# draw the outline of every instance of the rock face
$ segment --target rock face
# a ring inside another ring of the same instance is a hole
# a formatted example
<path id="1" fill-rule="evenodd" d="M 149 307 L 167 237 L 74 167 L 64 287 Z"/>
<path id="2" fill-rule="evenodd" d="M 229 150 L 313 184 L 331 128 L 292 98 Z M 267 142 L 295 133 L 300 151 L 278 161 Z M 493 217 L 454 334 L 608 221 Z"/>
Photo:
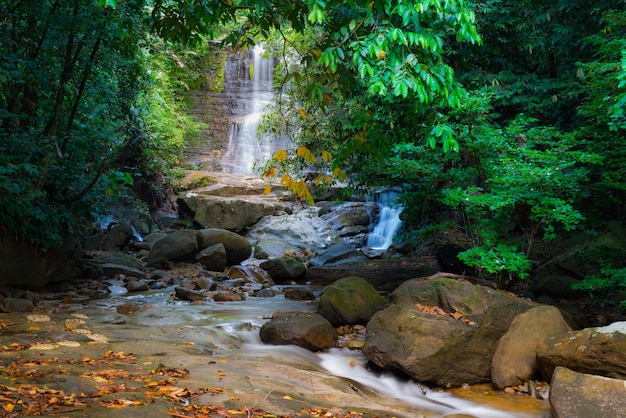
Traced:
<path id="1" fill-rule="evenodd" d="M 13 286 L 28 289 L 37 290 L 52 282 L 63 281 L 76 277 L 78 270 L 78 260 L 82 255 L 77 238 L 67 237 L 60 248 L 43 252 L 35 246 L 18 240 L 0 230 L 0 286 Z"/>
<path id="2" fill-rule="evenodd" d="M 616 322 L 608 326 L 561 333 L 548 338 L 537 348 L 537 356 L 542 376 L 549 381 L 556 366 L 563 366 L 578 372 L 599 375 L 621 379 L 626 379 L 626 322 Z"/>
<path id="3" fill-rule="evenodd" d="M 179 230 L 167 235 L 155 242 L 148 256 L 146 261 L 149 266 L 158 267 L 164 267 L 168 261 L 176 261 L 189 260 L 193 259 L 198 251 L 199 241 L 198 231 L 194 230 Z"/>
<path id="4" fill-rule="evenodd" d="M 198 230 L 179 230 L 164 236 L 155 241 L 147 258 L 146 263 L 150 266 L 159 268 L 166 266 L 168 261 L 194 261 L 198 252 L 217 244 L 222 244 L 226 252 L 226 265 L 232 265 L 238 263 L 246 259 L 250 256 L 252 249 L 251 245 L 246 239 L 235 233 L 225 230 L 213 228 Z"/>
<path id="5" fill-rule="evenodd" d="M 329 321 L 322 316 L 316 313 L 306 312 L 280 312 L 274 315 L 272 319 L 264 324 L 260 331 L 260 336 L 262 341 L 267 344 L 281 345 L 294 344 L 312 351 L 319 351 L 334 346 L 337 340 L 337 333 Z"/>
<path id="6" fill-rule="evenodd" d="M 275 215 L 279 212 L 289 210 L 285 205 L 275 200 L 261 196 L 249 196 L 229 197 L 215 196 L 198 191 L 189 192 L 178 199 L 179 211 L 182 215 L 191 216 L 194 221 L 206 228 L 220 228 L 236 232 L 240 232 L 256 223 L 264 216 Z"/>
<path id="7" fill-rule="evenodd" d="M 351 244 L 360 246 L 366 244 L 369 227 L 372 222 L 373 214 L 379 209 L 376 203 L 350 202 L 335 206 L 331 212 L 322 215 L 321 218 L 327 222 L 345 241 Z"/>
<path id="8" fill-rule="evenodd" d="M 252 252 L 252 247 L 249 241 L 240 235 L 224 229 L 214 228 L 206 228 L 198 231 L 200 235 L 200 240 L 199 247 L 202 249 L 220 243 L 224 246 L 227 256 L 226 262 L 228 266 L 237 264 L 249 258 Z"/>
<path id="9" fill-rule="evenodd" d="M 343 277 L 358 276 L 366 280 L 374 286 L 377 290 L 386 291 L 392 291 L 405 281 L 419 277 L 425 277 L 434 274 L 438 271 L 438 266 L 436 258 L 428 256 L 420 258 L 385 259 L 354 261 L 339 263 L 331 265 L 317 266 L 310 267 L 306 273 L 306 280 L 314 283 L 329 284 Z"/>
<path id="10" fill-rule="evenodd" d="M 498 341 L 507 330 L 515 317 L 533 307 L 532 303 L 493 289 L 448 279 L 426 280 L 415 279 L 405 282 L 390 295 L 391 305 L 373 315 L 367 326 L 367 336 L 363 352 L 370 361 L 383 368 L 400 370 L 418 381 L 430 382 L 445 387 L 459 386 L 464 383 L 473 384 L 490 380 L 491 359 L 496 349 Z"/>
<path id="11" fill-rule="evenodd" d="M 377 292 L 373 286 L 365 280 L 359 277 L 347 277 L 339 280 L 325 288 L 320 297 L 318 312 L 327 319 L 335 326 L 347 324 L 366 324 L 374 313 L 384 308 L 387 304 L 387 300 Z"/>
<path id="12" fill-rule="evenodd" d="M 545 305 L 537 307 L 519 315 L 513 320 L 508 330 L 500 339 L 492 359 L 491 378 L 494 385 L 499 389 L 523 383 L 537 377 L 539 371 L 536 356 L 537 346 L 550 336 L 572 330 L 563 318 L 560 311 L 554 307 Z"/>
<path id="13" fill-rule="evenodd" d="M 598 376 L 578 373 L 564 367 L 557 367 L 552 378 L 550 393 L 550 401 L 553 417 L 558 418 L 601 417 L 622 417 L 626 408 L 626 381 Z"/>
<path id="14" fill-rule="evenodd" d="M 299 252 L 310 249 L 316 252 L 333 244 L 342 242 L 341 237 L 332 228 L 329 224 L 318 216 L 322 209 L 315 207 L 307 207 L 291 215 L 268 216 L 260 220 L 248 233 L 247 237 L 257 248 L 262 247 L 254 253 L 256 257 L 278 257 L 286 251 L 294 251 Z"/>
<path id="15" fill-rule="evenodd" d="M 224 271 L 227 265 L 227 255 L 225 247 L 222 243 L 216 243 L 200 251 L 196 256 L 196 260 L 202 264 L 206 270 L 220 272 Z"/>
<path id="16" fill-rule="evenodd" d="M 289 256 L 283 256 L 268 260 L 260 264 L 260 267 L 266 271 L 276 282 L 295 280 L 303 276 L 306 270 L 305 264 L 296 258 Z"/>

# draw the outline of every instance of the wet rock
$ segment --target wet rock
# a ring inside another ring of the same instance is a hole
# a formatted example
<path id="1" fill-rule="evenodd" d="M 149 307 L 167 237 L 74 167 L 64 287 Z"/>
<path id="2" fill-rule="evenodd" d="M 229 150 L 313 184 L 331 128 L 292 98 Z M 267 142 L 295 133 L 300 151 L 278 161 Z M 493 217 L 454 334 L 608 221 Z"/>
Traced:
<path id="1" fill-rule="evenodd" d="M 263 249 L 264 255 L 278 257 L 286 251 L 292 251 L 301 252 L 307 250 L 311 250 L 315 252 L 328 247 L 332 244 L 342 242 L 341 238 L 333 228 L 325 221 L 319 217 L 320 208 L 314 207 L 307 207 L 294 214 L 286 214 L 275 216 L 266 216 L 251 228 L 247 235 L 251 242 L 258 247 L 261 242 L 272 242 L 274 246 L 268 245 Z"/>
<path id="2" fill-rule="evenodd" d="M 552 373 L 557 366 L 563 366 L 580 373 L 587 373 L 621 379 L 626 379 L 626 322 L 616 322 L 605 327 L 587 328 L 580 330 L 560 333 L 546 339 L 537 347 L 537 356 L 542 375 L 546 380 L 550 380 Z"/>
<path id="3" fill-rule="evenodd" d="M 146 278 L 146 274 L 144 272 L 133 267 L 129 267 L 121 264 L 104 263 L 99 265 L 102 272 L 103 276 L 110 278 L 114 278 L 122 275 L 125 276 L 136 277 L 134 278 L 142 279 Z"/>
<path id="4" fill-rule="evenodd" d="M 357 276 L 369 281 L 378 291 L 392 291 L 405 281 L 418 277 L 430 276 L 438 271 L 437 259 L 428 255 L 420 258 L 389 259 L 373 260 L 353 261 L 331 265 L 315 266 L 308 268 L 306 274 L 306 280 L 312 283 L 329 284 L 343 277 Z"/>
<path id="5" fill-rule="evenodd" d="M 326 287 L 320 296 L 320 300 L 318 308 L 318 312 L 327 319 L 335 326 L 346 324 L 366 324 L 375 312 L 385 308 L 387 300 L 377 292 L 371 284 L 365 280 L 359 277 L 345 277 Z"/>
<path id="6" fill-rule="evenodd" d="M 295 300 L 315 300 L 315 295 L 312 291 L 304 289 L 294 288 L 289 288 L 284 290 L 285 298 Z"/>
<path id="7" fill-rule="evenodd" d="M 215 271 L 222 272 L 226 269 L 227 263 L 227 255 L 225 247 L 222 243 L 217 243 L 206 248 L 199 252 L 196 256 L 196 260 L 202 264 L 204 268 L 210 271 Z"/>
<path id="8" fill-rule="evenodd" d="M 267 322 L 261 327 L 260 334 L 261 340 L 266 344 L 282 345 L 293 344 L 307 349 L 311 351 L 320 351 L 331 347 L 335 345 L 337 340 L 337 334 L 335 329 L 329 321 L 317 313 L 303 312 L 281 312 L 274 314 L 271 320 Z"/>
<path id="9" fill-rule="evenodd" d="M 511 324 L 508 330 L 500 339 L 492 359 L 491 378 L 495 386 L 500 389 L 510 386 L 521 384 L 535 377 L 539 371 L 536 356 L 537 346 L 550 336 L 571 330 L 558 309 L 551 306 L 539 306 L 517 316 Z"/>
<path id="10" fill-rule="evenodd" d="M 213 291 L 217 289 L 217 283 L 210 278 L 204 277 L 199 277 L 196 281 L 196 286 L 201 289 L 211 291 Z"/>
<path id="11" fill-rule="evenodd" d="M 623 416 L 626 409 L 626 381 L 576 372 L 564 367 L 557 367 L 554 372 L 550 387 L 550 401 L 553 417 L 558 418 L 597 417 L 618 417 Z"/>
<path id="12" fill-rule="evenodd" d="M 348 202 L 334 207 L 330 212 L 321 216 L 337 233 L 340 237 L 354 245 L 363 245 L 367 239 L 367 235 L 372 217 L 371 213 L 377 210 L 378 206 L 374 203 L 354 202 Z"/>
<path id="13" fill-rule="evenodd" d="M 136 304 L 132 303 L 125 303 L 120 305 L 116 306 L 116 311 L 121 314 L 125 315 L 129 315 L 139 311 L 142 309 Z"/>
<path id="14" fill-rule="evenodd" d="M 448 279 L 423 280 L 415 279 L 404 283 L 390 295 L 391 305 L 375 314 L 367 325 L 367 338 L 363 352 L 367 358 L 380 367 L 402 370 L 417 381 L 431 382 L 444 387 L 457 387 L 464 383 L 473 384 L 490 380 L 491 360 L 498 342 L 516 316 L 536 306 L 530 302 L 490 288 Z"/>
<path id="15" fill-rule="evenodd" d="M 306 267 L 304 263 L 293 257 L 284 255 L 280 257 L 268 260 L 260 264 L 260 267 L 268 273 L 276 282 L 282 282 L 299 279 L 305 273 Z"/>
<path id="16" fill-rule="evenodd" d="M 200 292 L 191 291 L 186 289 L 182 287 L 175 287 L 175 297 L 182 300 L 193 302 L 198 302 L 203 301 L 207 299 L 208 295 Z"/>
<path id="17" fill-rule="evenodd" d="M 199 237 L 197 230 L 179 230 L 165 236 L 155 242 L 148 256 L 146 261 L 148 265 L 159 268 L 167 266 L 167 261 L 173 261 L 194 260 L 195 256 L 198 251 Z"/>
<path id="18" fill-rule="evenodd" d="M 217 244 L 222 244 L 225 249 L 227 258 L 226 262 L 228 266 L 231 266 L 240 263 L 249 258 L 252 252 L 252 244 L 245 238 L 238 234 L 225 229 L 213 228 L 206 228 L 198 231 L 200 237 L 199 248 L 204 249 Z"/>
<path id="19" fill-rule="evenodd" d="M 267 272 L 259 267 L 252 265 L 238 265 L 230 267 L 227 271 L 227 277 L 231 279 L 245 279 L 244 283 L 261 283 L 266 282 L 274 284 L 272 279 Z"/>
<path id="20" fill-rule="evenodd" d="M 141 279 L 137 280 L 128 280 L 126 284 L 126 288 L 127 288 L 129 292 L 137 292 L 146 291 L 150 289 L 151 288 L 150 283 L 146 280 Z"/>
<path id="21" fill-rule="evenodd" d="M 357 250 L 354 246 L 344 242 L 340 242 L 318 252 L 316 256 L 309 261 L 312 266 L 320 266 L 332 264 L 336 264 L 348 261 L 354 261 L 365 260 L 365 258 L 361 252 Z"/>
<path id="22" fill-rule="evenodd" d="M 216 301 L 222 302 L 241 301 L 245 299 L 240 295 L 240 294 L 233 291 L 219 291 L 217 292 L 213 292 L 212 295 L 213 300 Z"/>
<path id="23" fill-rule="evenodd" d="M 32 301 L 28 299 L 22 298 L 4 297 L 0 296 L 0 312 L 8 313 L 27 312 L 32 312 L 34 309 L 34 305 Z"/>
<path id="24" fill-rule="evenodd" d="M 149 273 L 149 279 L 152 280 L 160 281 L 167 284 L 175 284 L 172 282 L 176 279 L 175 278 L 172 274 L 166 271 L 162 270 L 155 270 Z"/>
<path id="25" fill-rule="evenodd" d="M 276 292 L 269 288 L 265 288 L 263 289 L 262 289 L 254 291 L 253 296 L 256 297 L 274 297 L 276 294 Z"/>
<path id="26" fill-rule="evenodd" d="M 93 262 L 101 264 L 109 264 L 120 265 L 132 268 L 136 270 L 143 271 L 145 270 L 145 264 L 140 260 L 132 256 L 125 253 L 119 252 L 113 252 L 111 253 L 104 253 L 100 255 L 93 259 Z"/>
<path id="27" fill-rule="evenodd" d="M 134 237 L 134 230 L 130 223 L 126 221 L 120 221 L 109 228 L 105 233 L 101 243 L 101 249 L 105 251 L 116 251 L 124 248 Z"/>

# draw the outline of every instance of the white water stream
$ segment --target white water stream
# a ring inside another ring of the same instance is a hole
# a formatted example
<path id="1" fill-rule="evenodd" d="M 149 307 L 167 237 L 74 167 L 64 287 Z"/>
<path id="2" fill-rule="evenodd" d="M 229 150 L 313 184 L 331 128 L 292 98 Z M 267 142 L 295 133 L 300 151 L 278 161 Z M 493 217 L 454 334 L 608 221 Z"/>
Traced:
<path id="1" fill-rule="evenodd" d="M 233 96 L 236 104 L 232 110 L 232 122 L 227 150 L 221 161 L 224 171 L 232 173 L 245 174 L 258 174 L 254 164 L 271 158 L 275 151 L 285 146 L 284 142 L 271 135 L 259 135 L 257 129 L 264 113 L 275 95 L 274 84 L 274 59 L 264 57 L 265 51 L 262 47 L 257 45 L 245 55 L 244 60 L 231 55 L 225 64 L 225 72 L 224 93 Z"/>
<path id="2" fill-rule="evenodd" d="M 380 206 L 380 212 L 377 221 L 372 230 L 368 235 L 367 246 L 377 250 L 386 250 L 393 243 L 393 239 L 400 229 L 402 224 L 400 217 L 403 208 L 397 204 L 396 200 L 397 196 L 396 192 L 388 190 L 384 190 L 375 193 L 375 202 Z"/>
<path id="3" fill-rule="evenodd" d="M 542 418 L 550 416 L 546 411 L 531 413 L 518 413 L 505 411 L 471 402 L 444 391 L 437 391 L 387 373 L 377 374 L 367 369 L 367 359 L 358 351 L 343 349 L 332 349 L 326 352 L 314 353 L 300 347 L 265 345 L 260 340 L 259 329 L 275 311 L 315 311 L 317 307 L 315 303 L 285 299 L 282 295 L 270 298 L 249 297 L 246 301 L 236 302 L 192 304 L 172 301 L 167 293 L 160 293 L 125 296 L 121 299 L 130 299 L 143 304 L 161 306 L 159 313 L 133 317 L 134 324 L 145 327 L 177 325 L 203 330 L 214 336 L 212 342 L 233 357 L 264 363 L 264 367 L 279 369 L 288 364 L 317 375 L 324 374 L 345 379 L 361 387 L 364 403 L 371 403 L 368 393 L 374 394 L 377 400 L 387 407 L 398 408 L 397 415 L 406 417 L 406 411 L 415 410 L 413 417 L 443 417 L 453 414 L 466 414 L 480 418 Z M 309 385 L 310 381 L 296 382 L 301 376 L 284 376 L 286 388 L 290 385 Z M 321 289 L 308 287 L 318 295 Z"/>

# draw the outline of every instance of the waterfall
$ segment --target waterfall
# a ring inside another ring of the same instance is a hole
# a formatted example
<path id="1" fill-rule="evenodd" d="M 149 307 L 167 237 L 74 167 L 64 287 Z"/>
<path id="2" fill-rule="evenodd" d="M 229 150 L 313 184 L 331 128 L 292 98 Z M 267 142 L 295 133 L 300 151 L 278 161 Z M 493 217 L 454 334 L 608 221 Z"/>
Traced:
<path id="1" fill-rule="evenodd" d="M 230 55 L 225 64 L 224 93 L 232 96 L 232 121 L 227 151 L 221 160 L 223 169 L 227 172 L 245 174 L 255 174 L 254 162 L 271 158 L 275 151 L 284 147 L 283 141 L 279 141 L 271 135 L 258 135 L 257 128 L 267 107 L 275 96 L 274 85 L 274 59 L 264 57 L 265 52 L 262 46 L 256 46 L 246 53 L 243 60 L 235 55 Z"/>
<path id="2" fill-rule="evenodd" d="M 375 193 L 375 202 L 379 205 L 380 209 L 377 221 L 368 235 L 367 246 L 374 249 L 381 250 L 387 249 L 392 243 L 394 237 L 400 229 L 402 223 L 400 219 L 400 214 L 403 208 L 396 204 L 397 192 L 390 190 L 383 190 Z"/>

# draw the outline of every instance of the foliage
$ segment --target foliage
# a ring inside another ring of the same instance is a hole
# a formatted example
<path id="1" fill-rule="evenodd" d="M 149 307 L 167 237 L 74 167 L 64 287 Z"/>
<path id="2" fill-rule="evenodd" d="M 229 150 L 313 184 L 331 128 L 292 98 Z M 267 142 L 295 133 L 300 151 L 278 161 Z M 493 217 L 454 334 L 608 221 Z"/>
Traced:
<path id="1" fill-rule="evenodd" d="M 187 87 L 173 52 L 146 37 L 143 0 L 107 1 L 76 0 L 71 2 L 53 0 L 43 1 L 4 1 L 0 6 L 0 25 L 4 35 L 0 41 L 0 73 L 0 227 L 6 233 L 45 249 L 59 245 L 63 235 L 102 207 L 108 196 L 143 187 L 152 175 L 174 166 L 187 134 L 197 129 L 182 112 L 185 104 L 173 96 Z"/>
<path id="2" fill-rule="evenodd" d="M 598 304 L 605 305 L 615 303 L 615 300 L 621 300 L 621 305 L 626 308 L 626 267 L 618 268 L 613 268 L 609 266 L 605 266 L 598 275 L 589 275 L 579 282 L 572 285 L 572 289 L 588 292 L 589 296 Z"/>
<path id="3" fill-rule="evenodd" d="M 239 30 L 234 30 L 224 40 L 225 44 L 252 45 L 261 37 L 275 37 L 278 32 L 284 40 L 283 54 L 299 58 L 285 64 L 282 83 L 290 82 L 290 104 L 280 106 L 279 125 L 274 124 L 273 130 L 281 135 L 291 137 L 298 136 L 298 145 L 306 147 L 308 159 L 298 162 L 298 154 L 275 161 L 275 166 L 267 167 L 266 174 L 279 174 L 285 184 L 298 194 L 306 193 L 301 181 L 292 178 L 289 166 L 308 166 L 315 160 L 328 173 L 314 178 L 320 184 L 345 177 L 345 169 L 361 155 L 383 160 L 391 144 L 388 132 L 393 121 L 408 114 L 413 118 L 421 114 L 428 143 L 434 147 L 439 140 L 446 149 L 458 149 L 450 128 L 441 124 L 436 109 L 459 106 L 466 93 L 456 81 L 452 69 L 444 60 L 444 44 L 452 40 L 479 43 L 480 39 L 474 27 L 474 13 L 464 1 L 437 1 L 425 0 L 402 3 L 353 0 L 339 4 L 312 0 L 306 3 L 283 2 L 279 0 L 261 3 L 245 1 L 208 3 L 188 0 L 176 2 L 156 1 L 152 14 L 156 30 L 165 38 L 194 43 L 201 35 L 214 35 L 216 25 L 240 20 Z M 384 114 L 390 111 L 396 115 Z"/>

